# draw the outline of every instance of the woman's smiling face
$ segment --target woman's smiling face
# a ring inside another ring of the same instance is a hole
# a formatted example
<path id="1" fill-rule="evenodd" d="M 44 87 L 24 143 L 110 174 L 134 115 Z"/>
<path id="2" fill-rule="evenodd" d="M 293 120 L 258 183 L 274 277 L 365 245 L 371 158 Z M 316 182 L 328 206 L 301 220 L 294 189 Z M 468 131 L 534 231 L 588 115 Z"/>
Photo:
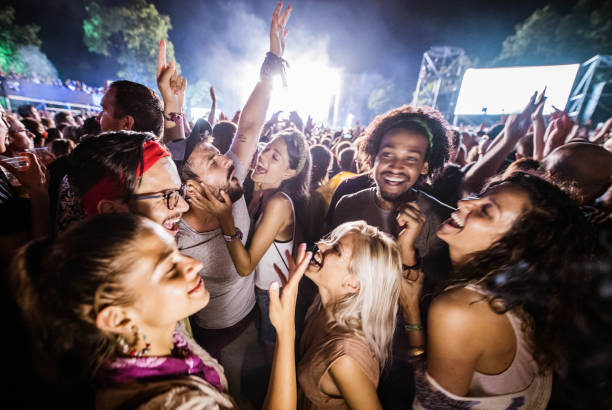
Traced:
<path id="1" fill-rule="evenodd" d="M 448 244 L 452 259 L 462 259 L 471 254 L 487 249 L 509 231 L 518 218 L 530 208 L 531 204 L 528 193 L 517 185 L 509 183 L 504 183 L 492 189 L 481 197 L 459 201 L 458 208 L 437 230 L 437 236 Z"/>

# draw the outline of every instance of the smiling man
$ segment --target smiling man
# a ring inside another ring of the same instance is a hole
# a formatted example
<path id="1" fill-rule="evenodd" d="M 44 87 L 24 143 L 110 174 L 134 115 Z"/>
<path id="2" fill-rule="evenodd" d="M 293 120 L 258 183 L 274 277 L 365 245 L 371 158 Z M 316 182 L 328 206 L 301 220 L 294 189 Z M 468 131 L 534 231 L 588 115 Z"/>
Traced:
<path id="1" fill-rule="evenodd" d="M 424 274 L 423 295 L 431 292 L 449 274 L 449 269 L 443 264 L 448 258 L 444 243 L 436 237 L 436 231 L 441 222 L 448 218 L 451 211 L 412 188 L 424 189 L 427 178 L 443 167 L 448 154 L 448 143 L 450 135 L 446 122 L 438 111 L 427 107 L 416 108 L 406 105 L 376 117 L 366 130 L 366 139 L 360 148 L 365 156 L 376 185 L 353 194 L 346 195 L 340 199 L 333 214 L 332 228 L 349 221 L 363 220 L 385 232 L 398 237 L 404 268 L 404 277 L 421 270 Z M 412 377 L 410 366 L 404 363 L 404 358 L 409 356 L 405 340 L 414 348 L 422 344 L 422 340 L 412 338 L 415 332 L 408 330 L 406 335 L 400 331 L 396 332 L 395 354 L 391 364 L 387 367 L 379 385 L 379 394 L 384 408 L 404 408 L 406 402 L 411 402 L 413 393 L 406 386 L 406 381 Z M 414 330 L 415 323 L 421 323 L 419 316 L 402 309 L 402 319 L 409 329 Z M 422 313 L 427 311 L 428 302 L 421 299 Z M 400 221 L 410 221 L 403 226 L 398 226 L 398 214 Z M 417 232 L 416 236 L 403 234 L 407 232 Z M 402 293 L 407 288 L 402 285 Z"/>
<path id="2" fill-rule="evenodd" d="M 448 154 L 448 143 L 447 124 L 439 113 L 435 110 L 423 107 L 415 108 L 406 105 L 390 111 L 375 118 L 366 131 L 366 139 L 361 148 L 372 171 L 376 186 L 344 197 L 339 201 L 335 209 L 332 228 L 349 221 L 362 220 L 392 235 L 397 235 L 399 228 L 396 221 L 397 212 L 410 203 L 415 203 L 427 220 L 415 245 L 420 252 L 426 253 L 431 241 L 436 241 L 435 231 L 440 223 L 447 218 L 450 211 L 420 193 L 415 192 L 412 188 L 423 188 L 426 178 L 442 168 Z"/>
<path id="3" fill-rule="evenodd" d="M 177 233 L 180 218 L 189 208 L 183 197 L 184 191 L 179 175 L 169 153 L 155 141 L 155 136 L 150 133 L 122 131 L 105 133 L 83 140 L 72 153 L 73 166 L 69 174 L 69 178 L 80 197 L 80 203 L 88 218 L 100 213 L 121 212 L 131 212 L 147 217 L 163 226 L 172 236 Z"/>

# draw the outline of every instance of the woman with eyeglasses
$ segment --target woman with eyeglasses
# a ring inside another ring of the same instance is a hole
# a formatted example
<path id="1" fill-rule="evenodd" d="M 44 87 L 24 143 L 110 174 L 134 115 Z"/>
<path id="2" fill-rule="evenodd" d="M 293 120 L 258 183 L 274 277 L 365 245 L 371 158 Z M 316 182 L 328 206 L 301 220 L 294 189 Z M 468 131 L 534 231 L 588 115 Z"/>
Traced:
<path id="1" fill-rule="evenodd" d="M 301 360 L 298 364 L 297 374 L 300 390 L 298 407 L 302 409 L 382 409 L 376 392 L 380 374 L 390 355 L 400 290 L 402 263 L 399 249 L 393 238 L 362 221 L 343 223 L 317 244 L 305 274 L 317 285 L 319 292 L 306 317 L 306 326 L 300 341 Z"/>
<path id="2" fill-rule="evenodd" d="M 209 300 L 209 294 L 199 274 L 201 263 L 179 252 L 173 237 L 159 225 L 146 218 L 126 213 L 114 213 L 96 216 L 76 224 L 55 241 L 43 240 L 31 243 L 20 250 L 14 261 L 10 276 L 14 297 L 29 328 L 34 342 L 35 373 L 31 377 L 42 379 L 50 398 L 46 403 L 47 407 L 112 409 L 117 408 L 194 408 L 218 409 L 235 408 L 234 400 L 227 394 L 228 388 L 222 367 L 176 323 L 205 307 Z M 278 335 L 268 392 L 263 408 L 288 410 L 296 406 L 294 347 L 295 339 L 294 316 L 298 283 L 311 257 L 302 245 L 295 261 L 289 256 L 290 277 L 280 297 L 278 282 L 270 288 L 270 318 Z"/>

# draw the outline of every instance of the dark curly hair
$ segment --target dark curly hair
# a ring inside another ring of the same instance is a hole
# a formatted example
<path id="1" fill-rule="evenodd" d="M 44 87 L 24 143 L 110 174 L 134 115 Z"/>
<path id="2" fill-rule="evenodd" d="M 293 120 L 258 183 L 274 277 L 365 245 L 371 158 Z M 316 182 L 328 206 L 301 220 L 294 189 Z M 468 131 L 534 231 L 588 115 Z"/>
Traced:
<path id="1" fill-rule="evenodd" d="M 429 165 L 428 175 L 432 175 L 442 169 L 448 157 L 449 143 L 453 136 L 448 124 L 440 112 L 428 106 L 418 107 L 413 107 L 409 105 L 403 105 L 378 116 L 370 123 L 365 132 L 365 140 L 359 147 L 366 167 L 372 170 L 383 136 L 389 131 L 397 128 L 418 133 L 428 138 L 426 130 L 419 124 L 413 120 L 421 121 L 425 123 L 433 135 L 433 143 L 426 153 L 426 160 Z"/>
<path id="2" fill-rule="evenodd" d="M 589 282 L 589 276 L 577 274 L 577 267 L 584 265 L 592 255 L 593 231 L 576 203 L 557 186 L 533 174 L 518 172 L 506 178 L 491 182 L 480 194 L 485 194 L 494 188 L 504 184 L 514 184 L 528 193 L 532 207 L 518 218 L 509 231 L 487 249 L 471 255 L 468 260 L 456 269 L 460 285 L 475 283 L 487 291 L 490 307 L 500 315 L 515 308 L 517 313 L 526 312 L 526 330 L 531 337 L 534 356 L 541 370 L 557 369 L 566 355 L 568 340 L 574 320 L 577 316 Z"/>

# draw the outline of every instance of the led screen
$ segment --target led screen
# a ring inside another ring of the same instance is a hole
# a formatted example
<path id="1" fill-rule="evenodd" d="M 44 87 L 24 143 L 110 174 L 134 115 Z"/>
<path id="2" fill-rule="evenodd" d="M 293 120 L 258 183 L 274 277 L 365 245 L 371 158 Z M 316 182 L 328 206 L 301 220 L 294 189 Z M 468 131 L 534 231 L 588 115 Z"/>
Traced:
<path id="1" fill-rule="evenodd" d="M 548 114 L 554 111 L 553 106 L 564 109 L 568 99 L 579 67 L 579 63 L 570 65 L 540 66 L 482 69 L 467 69 L 464 75 L 455 109 L 455 115 L 473 115 L 482 114 L 485 108 L 487 114 L 496 115 L 520 112 L 524 108 L 530 97 L 536 90 L 540 91 L 547 85 L 546 94 L 548 98 L 544 108 L 544 113 Z"/>

